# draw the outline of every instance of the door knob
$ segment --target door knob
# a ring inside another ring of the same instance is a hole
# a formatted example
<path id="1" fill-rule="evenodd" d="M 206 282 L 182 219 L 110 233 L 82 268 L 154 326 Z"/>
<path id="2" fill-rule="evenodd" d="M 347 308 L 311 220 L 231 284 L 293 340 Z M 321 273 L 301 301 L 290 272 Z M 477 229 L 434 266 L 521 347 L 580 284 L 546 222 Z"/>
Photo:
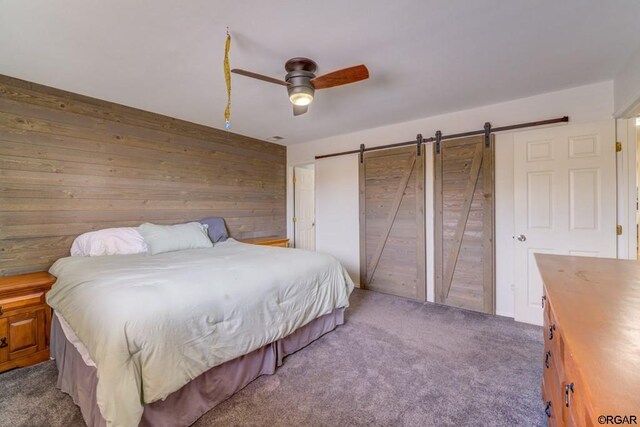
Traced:
<path id="1" fill-rule="evenodd" d="M 522 234 L 520 234 L 516 237 L 518 241 L 522 242 L 526 241 L 526 236 Z"/>

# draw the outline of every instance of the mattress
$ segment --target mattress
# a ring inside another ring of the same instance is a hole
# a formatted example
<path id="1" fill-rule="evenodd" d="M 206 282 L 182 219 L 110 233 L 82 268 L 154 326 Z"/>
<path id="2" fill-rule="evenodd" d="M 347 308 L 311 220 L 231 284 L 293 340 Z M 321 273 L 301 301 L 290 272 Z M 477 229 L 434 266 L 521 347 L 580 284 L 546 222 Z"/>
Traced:
<path id="1" fill-rule="evenodd" d="M 307 251 L 245 244 L 230 240 L 210 248 L 187 250 L 150 256 L 142 254 L 85 258 L 71 257 L 58 260 L 49 271 L 59 278 L 46 298 L 57 314 L 72 343 L 86 364 L 96 366 L 98 380 L 96 393 L 98 406 L 108 425 L 127 426 L 138 425 L 145 405 L 161 400 L 210 369 L 286 337 L 315 319 L 347 306 L 353 284 L 341 264 L 331 256 Z"/>
<path id="2" fill-rule="evenodd" d="M 53 317 L 55 318 L 55 321 L 59 322 L 62 331 L 67 341 L 74 347 L 85 364 L 86 365 L 92 367 L 96 367 L 95 363 L 92 359 L 87 349 L 63 317 L 54 311 Z"/>

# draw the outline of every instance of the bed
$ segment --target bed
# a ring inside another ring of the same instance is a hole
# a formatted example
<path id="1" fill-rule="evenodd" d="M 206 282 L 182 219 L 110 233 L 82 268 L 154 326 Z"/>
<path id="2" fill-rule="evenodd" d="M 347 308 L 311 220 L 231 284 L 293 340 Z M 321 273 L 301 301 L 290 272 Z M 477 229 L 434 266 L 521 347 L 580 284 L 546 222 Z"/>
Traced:
<path id="1" fill-rule="evenodd" d="M 54 311 L 52 326 L 52 353 L 59 370 L 58 386 L 72 397 L 81 410 L 86 423 L 91 426 L 190 425 L 203 414 L 260 375 L 274 372 L 284 356 L 293 353 L 344 322 L 344 313 L 353 284 L 345 270 L 333 256 L 308 251 L 245 244 L 229 239 L 210 248 L 181 250 L 151 256 L 143 254 L 90 257 L 69 257 L 58 260 L 49 271 L 59 278 L 46 298 Z"/>

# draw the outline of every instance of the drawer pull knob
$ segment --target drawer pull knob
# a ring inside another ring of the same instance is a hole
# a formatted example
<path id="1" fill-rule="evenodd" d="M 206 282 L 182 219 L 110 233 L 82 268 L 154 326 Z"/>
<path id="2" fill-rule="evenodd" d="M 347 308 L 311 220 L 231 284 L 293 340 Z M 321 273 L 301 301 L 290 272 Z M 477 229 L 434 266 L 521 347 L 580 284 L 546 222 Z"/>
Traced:
<path id="1" fill-rule="evenodd" d="M 574 383 L 570 383 L 565 385 L 565 403 L 566 407 L 569 407 L 570 405 L 570 393 L 572 394 L 574 391 Z"/>
<path id="2" fill-rule="evenodd" d="M 551 401 L 547 401 L 545 407 L 545 414 L 546 414 L 548 418 L 551 418 Z"/>
<path id="3" fill-rule="evenodd" d="M 0 338 L 0 348 L 4 348 L 8 346 L 7 339 L 6 337 L 2 337 L 4 338 Z"/>
<path id="4" fill-rule="evenodd" d="M 545 364 L 546 368 L 549 368 L 550 366 L 550 362 L 551 352 L 550 350 L 545 353 Z"/>
<path id="5" fill-rule="evenodd" d="M 552 340 L 554 336 L 554 332 L 556 328 L 555 324 L 551 324 L 549 327 L 549 340 Z"/>
<path id="6" fill-rule="evenodd" d="M 541 298 L 541 302 L 542 308 L 546 308 L 545 307 L 546 296 L 543 295 Z"/>

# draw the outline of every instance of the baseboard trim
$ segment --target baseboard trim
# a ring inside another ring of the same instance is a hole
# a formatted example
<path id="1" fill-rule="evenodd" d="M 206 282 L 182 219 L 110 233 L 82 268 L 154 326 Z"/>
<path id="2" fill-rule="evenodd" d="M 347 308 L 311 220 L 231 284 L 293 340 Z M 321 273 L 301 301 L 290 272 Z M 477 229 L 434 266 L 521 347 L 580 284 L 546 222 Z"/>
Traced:
<path id="1" fill-rule="evenodd" d="M 512 318 L 516 317 L 514 315 L 514 313 L 508 312 L 496 311 L 496 315 L 504 317 Z"/>

